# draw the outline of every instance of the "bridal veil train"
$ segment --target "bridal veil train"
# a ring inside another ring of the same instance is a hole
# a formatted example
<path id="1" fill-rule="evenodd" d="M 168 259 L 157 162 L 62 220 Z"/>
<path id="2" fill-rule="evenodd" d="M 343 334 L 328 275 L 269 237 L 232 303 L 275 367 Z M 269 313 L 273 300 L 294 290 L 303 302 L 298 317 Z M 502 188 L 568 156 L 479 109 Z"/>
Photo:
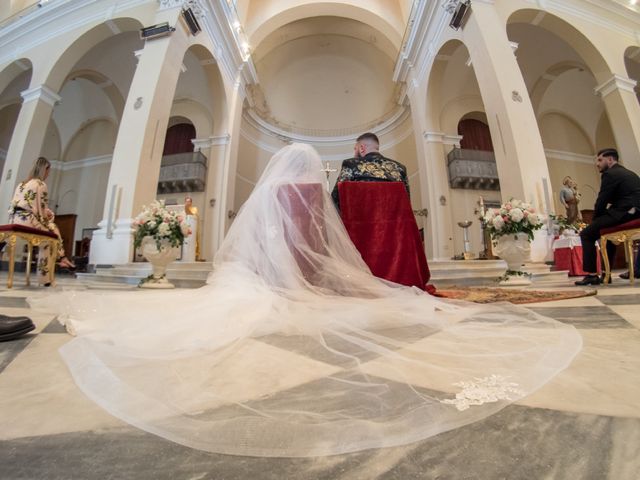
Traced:
<path id="1" fill-rule="evenodd" d="M 417 289 L 400 286 L 373 277 L 354 248 L 325 189 L 320 156 L 312 147 L 293 143 L 276 153 L 236 218 L 214 260 L 214 270 L 205 286 L 193 290 L 95 293 L 69 290 L 55 296 L 60 319 L 76 337 L 62 347 L 60 351 L 80 390 L 114 416 L 151 433 L 197 449 L 237 455 L 296 457 L 328 455 L 410 443 L 487 417 L 539 388 L 566 367 L 581 348 L 581 338 L 574 328 L 512 305 L 483 306 L 437 299 Z M 32 300 L 34 308 L 50 307 L 50 302 Z"/>

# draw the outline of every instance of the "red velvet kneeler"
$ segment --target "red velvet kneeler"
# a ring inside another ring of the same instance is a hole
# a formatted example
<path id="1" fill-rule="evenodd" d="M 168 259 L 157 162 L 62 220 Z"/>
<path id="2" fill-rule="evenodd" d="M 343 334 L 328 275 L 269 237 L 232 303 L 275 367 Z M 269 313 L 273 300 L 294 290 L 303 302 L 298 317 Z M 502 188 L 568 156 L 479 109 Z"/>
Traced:
<path id="1" fill-rule="evenodd" d="M 338 188 L 342 220 L 351 239 L 374 275 L 393 282 L 408 286 L 414 286 L 432 293 L 436 289 L 426 285 L 431 277 L 417 225 L 405 187 L 402 182 L 340 182 Z"/>

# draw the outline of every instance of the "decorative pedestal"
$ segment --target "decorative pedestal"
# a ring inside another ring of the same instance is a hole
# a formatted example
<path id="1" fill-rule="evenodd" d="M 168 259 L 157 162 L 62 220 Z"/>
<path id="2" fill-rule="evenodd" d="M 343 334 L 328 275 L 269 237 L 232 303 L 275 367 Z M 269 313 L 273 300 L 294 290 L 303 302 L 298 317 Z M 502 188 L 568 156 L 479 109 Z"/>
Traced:
<path id="1" fill-rule="evenodd" d="M 523 264 L 530 259 L 531 246 L 528 237 L 526 233 L 520 233 L 516 234 L 509 234 L 501 236 L 496 240 L 494 248 L 494 253 L 507 262 L 508 272 L 515 272 L 515 274 L 510 276 L 505 280 L 499 283 L 500 285 L 507 286 L 516 286 L 529 285 L 532 283 L 525 274 L 522 269 Z"/>
<path id="2" fill-rule="evenodd" d="M 152 266 L 153 273 L 148 277 L 142 280 L 137 287 L 141 288 L 164 289 L 176 288 L 166 278 L 166 272 L 167 266 L 179 256 L 181 250 L 177 247 L 171 247 L 167 240 L 162 240 L 160 249 L 158 249 L 155 239 L 152 237 L 145 237 L 142 242 L 141 247 L 141 253 L 149 262 Z"/>
<path id="3" fill-rule="evenodd" d="M 470 260 L 474 258 L 474 254 L 471 251 L 471 242 L 470 242 L 468 229 L 472 222 L 472 221 L 467 220 L 463 222 L 458 222 L 458 226 L 460 226 L 463 230 L 463 246 L 464 250 L 463 255 L 465 260 Z"/>

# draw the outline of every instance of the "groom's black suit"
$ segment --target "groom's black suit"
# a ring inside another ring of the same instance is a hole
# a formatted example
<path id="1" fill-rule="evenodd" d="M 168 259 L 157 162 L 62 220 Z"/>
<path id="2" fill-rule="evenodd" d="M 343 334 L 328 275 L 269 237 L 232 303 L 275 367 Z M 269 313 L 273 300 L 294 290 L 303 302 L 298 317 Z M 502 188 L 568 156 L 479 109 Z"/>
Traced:
<path id="1" fill-rule="evenodd" d="M 587 272 L 597 272 L 595 241 L 600 239 L 600 230 L 622 224 L 634 219 L 640 217 L 640 177 L 635 173 L 616 163 L 601 174 L 601 187 L 595 204 L 593 222 L 580 233 L 582 242 L 583 254 L 583 270 Z M 615 244 L 607 242 L 607 251 L 612 265 L 615 257 Z"/>

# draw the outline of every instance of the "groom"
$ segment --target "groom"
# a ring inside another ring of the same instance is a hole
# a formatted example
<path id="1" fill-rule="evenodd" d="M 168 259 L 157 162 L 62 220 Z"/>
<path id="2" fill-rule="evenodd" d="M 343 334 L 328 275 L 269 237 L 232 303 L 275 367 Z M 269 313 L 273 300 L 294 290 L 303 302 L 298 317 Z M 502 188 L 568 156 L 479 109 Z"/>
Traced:
<path id="1" fill-rule="evenodd" d="M 372 133 L 365 133 L 357 138 L 354 148 L 355 158 L 344 160 L 332 196 L 350 238 L 373 274 L 377 277 L 407 286 L 415 286 L 431 293 L 436 290 L 426 285 L 430 278 L 430 274 L 422 242 L 410 202 L 407 170 L 405 166 L 380 154 L 378 137 Z"/>
<path id="2" fill-rule="evenodd" d="M 408 196 L 410 193 L 406 167 L 401 163 L 383 156 L 379 151 L 379 138 L 374 134 L 369 132 L 363 134 L 358 137 L 354 146 L 354 150 L 355 158 L 344 160 L 334 188 L 331 194 L 337 209 L 340 210 L 338 184 L 347 181 L 357 181 L 378 182 L 382 181 L 403 182 Z"/>

